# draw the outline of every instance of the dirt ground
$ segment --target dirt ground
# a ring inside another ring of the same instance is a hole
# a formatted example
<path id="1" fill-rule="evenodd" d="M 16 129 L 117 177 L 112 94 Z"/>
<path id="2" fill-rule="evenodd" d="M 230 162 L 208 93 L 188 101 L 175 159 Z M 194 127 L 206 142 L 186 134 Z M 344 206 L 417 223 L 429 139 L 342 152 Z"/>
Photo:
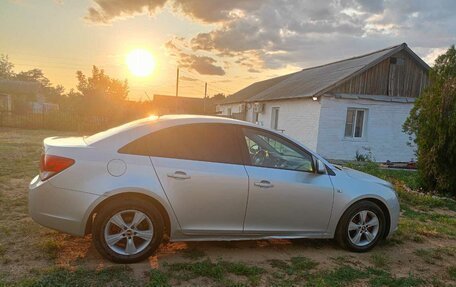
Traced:
<path id="1" fill-rule="evenodd" d="M 351 253 L 340 248 L 331 240 L 265 240 L 222 242 L 164 242 L 155 255 L 143 262 L 126 266 L 131 281 L 119 283 L 115 273 L 111 275 L 114 281 L 99 281 L 99 276 L 82 286 L 98 286 L 102 285 L 121 286 L 133 285 L 166 286 L 174 285 L 185 286 L 197 285 L 212 286 L 240 285 L 263 286 L 426 286 L 456 286 L 456 211 L 443 200 L 438 208 L 429 203 L 435 199 L 424 197 L 417 197 L 413 194 L 405 194 L 399 232 L 391 239 L 384 242 L 368 253 Z M 0 286 L 49 286 L 65 284 L 60 277 L 49 277 L 61 268 L 70 272 L 81 270 L 89 272 L 119 267 L 100 257 L 91 243 L 91 235 L 79 238 L 59 233 L 40 226 L 32 221 L 27 212 L 27 186 L 32 177 L 36 173 L 42 138 L 55 133 L 48 131 L 32 131 L 0 129 Z M 223 262 L 236 263 L 234 267 Z M 159 270 L 153 275 L 151 270 Z"/>

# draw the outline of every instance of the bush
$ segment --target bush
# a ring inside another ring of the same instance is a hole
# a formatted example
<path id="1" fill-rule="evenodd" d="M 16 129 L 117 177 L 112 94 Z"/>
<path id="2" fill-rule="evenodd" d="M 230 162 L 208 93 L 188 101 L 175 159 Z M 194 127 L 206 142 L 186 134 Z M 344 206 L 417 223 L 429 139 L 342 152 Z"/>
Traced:
<path id="1" fill-rule="evenodd" d="M 403 127 L 404 131 L 411 135 L 416 137 L 414 141 L 417 146 L 417 154 L 419 175 L 424 188 L 428 190 L 433 190 L 454 196 L 456 196 L 456 50 L 453 45 L 445 54 L 439 56 L 430 72 L 430 85 L 417 100 L 410 114 Z"/>

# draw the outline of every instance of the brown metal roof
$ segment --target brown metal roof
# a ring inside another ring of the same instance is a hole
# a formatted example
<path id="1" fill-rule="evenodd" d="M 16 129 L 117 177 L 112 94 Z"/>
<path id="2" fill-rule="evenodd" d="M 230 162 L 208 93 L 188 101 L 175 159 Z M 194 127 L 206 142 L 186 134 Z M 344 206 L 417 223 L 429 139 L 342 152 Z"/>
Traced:
<path id="1" fill-rule="evenodd" d="M 241 90 L 229 97 L 222 103 L 250 102 L 274 100 L 300 98 L 318 96 L 322 94 L 344 81 L 361 73 L 392 55 L 404 49 L 425 69 L 429 69 L 429 66 L 410 50 L 404 42 L 403 44 L 394 46 L 367 54 L 335 62 L 302 70 L 302 71 L 255 83 Z"/>

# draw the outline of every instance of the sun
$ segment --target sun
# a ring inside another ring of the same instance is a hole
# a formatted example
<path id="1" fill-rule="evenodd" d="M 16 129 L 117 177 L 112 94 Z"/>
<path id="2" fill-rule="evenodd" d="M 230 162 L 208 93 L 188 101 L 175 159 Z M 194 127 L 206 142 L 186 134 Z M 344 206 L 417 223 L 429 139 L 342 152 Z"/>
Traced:
<path id="1" fill-rule="evenodd" d="M 140 49 L 135 49 L 129 52 L 126 57 L 126 63 L 128 67 L 132 74 L 139 77 L 147 77 L 153 72 L 155 68 L 156 62 L 152 54 L 148 50 L 138 48 Z"/>

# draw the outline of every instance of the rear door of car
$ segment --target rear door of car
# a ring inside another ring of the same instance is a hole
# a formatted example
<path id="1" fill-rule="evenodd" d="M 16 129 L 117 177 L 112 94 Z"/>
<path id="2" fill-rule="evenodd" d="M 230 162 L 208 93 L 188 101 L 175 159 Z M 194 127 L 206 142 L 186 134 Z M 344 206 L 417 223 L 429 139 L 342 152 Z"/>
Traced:
<path id="1" fill-rule="evenodd" d="M 234 126 L 227 124 L 218 124 L 202 123 L 176 126 L 163 129 L 153 133 L 148 140 L 151 161 L 184 233 L 214 234 L 242 232 L 248 193 L 248 177 L 242 161 L 242 156 L 239 143 L 236 139 Z"/>

